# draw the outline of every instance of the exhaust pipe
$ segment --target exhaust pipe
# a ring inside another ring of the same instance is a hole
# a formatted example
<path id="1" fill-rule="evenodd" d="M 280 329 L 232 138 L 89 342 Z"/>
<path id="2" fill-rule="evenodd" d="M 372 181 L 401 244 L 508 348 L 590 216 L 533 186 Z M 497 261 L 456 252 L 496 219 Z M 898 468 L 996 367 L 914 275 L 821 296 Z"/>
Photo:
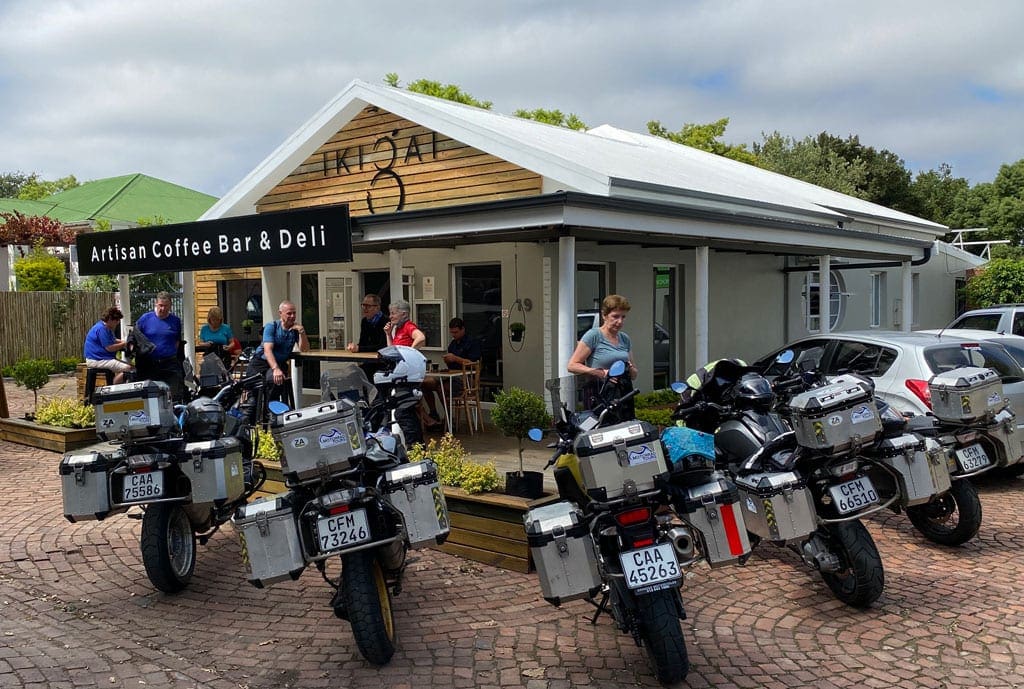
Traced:
<path id="1" fill-rule="evenodd" d="M 681 562 L 685 562 L 691 560 L 695 554 L 693 539 L 688 529 L 681 527 L 676 527 L 670 530 L 668 534 L 674 549 Z"/>

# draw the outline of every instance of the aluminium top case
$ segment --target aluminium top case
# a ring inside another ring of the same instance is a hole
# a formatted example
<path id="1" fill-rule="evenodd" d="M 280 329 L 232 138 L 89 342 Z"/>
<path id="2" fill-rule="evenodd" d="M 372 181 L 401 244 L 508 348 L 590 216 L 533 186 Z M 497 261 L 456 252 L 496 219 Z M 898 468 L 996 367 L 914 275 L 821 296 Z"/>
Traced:
<path id="1" fill-rule="evenodd" d="M 96 428 L 98 437 L 105 440 L 113 440 L 120 437 L 133 438 L 168 438 L 176 426 L 169 386 L 162 381 L 144 380 L 130 383 L 100 387 L 93 395 L 96 419 Z"/>
<path id="2" fill-rule="evenodd" d="M 974 422 L 995 414 L 1002 408 L 1003 398 L 1002 382 L 1000 377 L 993 369 L 977 367 L 962 367 L 935 375 L 928 382 L 934 415 L 943 421 L 960 422 Z"/>
<path id="3" fill-rule="evenodd" d="M 363 456 L 365 452 L 362 418 L 357 405 L 347 399 L 343 398 L 287 412 L 276 417 L 272 425 L 272 431 L 282 445 L 281 471 L 289 485 L 303 484 L 325 478 L 351 468 L 350 458 Z"/>
<path id="4" fill-rule="evenodd" d="M 840 455 L 874 441 L 882 430 L 880 418 L 873 396 L 873 385 L 859 377 L 845 375 L 834 378 L 829 384 L 795 395 L 789 404 L 791 420 L 799 445 L 832 455 Z"/>
<path id="5" fill-rule="evenodd" d="M 668 466 L 657 430 L 645 421 L 633 420 L 611 426 L 595 429 L 577 436 L 574 447 L 586 492 L 592 498 L 602 502 L 618 498 L 630 492 L 652 490 L 655 485 L 655 478 L 666 473 Z"/>

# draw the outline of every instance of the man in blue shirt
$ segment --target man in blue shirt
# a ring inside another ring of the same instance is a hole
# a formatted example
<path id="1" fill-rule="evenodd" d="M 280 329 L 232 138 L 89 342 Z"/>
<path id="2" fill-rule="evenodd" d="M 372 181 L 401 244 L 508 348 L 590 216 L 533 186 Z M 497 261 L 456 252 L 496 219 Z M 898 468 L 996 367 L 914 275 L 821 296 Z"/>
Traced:
<path id="1" fill-rule="evenodd" d="M 126 372 L 133 370 L 131 365 L 115 357 L 117 352 L 125 349 L 125 341 L 116 337 L 114 333 L 119 327 L 124 314 L 114 306 L 105 310 L 102 314 L 99 321 L 92 327 L 85 338 L 83 352 L 87 367 L 110 370 L 114 372 L 113 384 L 120 384 L 124 382 Z"/>
<path id="2" fill-rule="evenodd" d="M 134 326 L 152 342 L 155 348 L 148 356 L 138 356 L 136 362 L 139 378 L 166 382 L 170 388 L 172 400 L 177 403 L 185 403 L 185 388 L 184 384 L 182 326 L 180 318 L 171 313 L 171 295 L 166 292 L 161 292 L 157 295 L 153 311 L 143 314 Z"/>
<path id="3" fill-rule="evenodd" d="M 309 343 L 304 327 L 296 322 L 297 312 L 295 305 L 289 301 L 283 301 L 279 306 L 280 319 L 264 325 L 261 347 L 251 359 L 246 375 L 252 375 L 256 373 L 264 374 L 265 383 L 268 387 L 267 401 L 284 398 L 286 376 L 283 368 L 291 357 L 296 343 L 301 353 L 309 351 Z"/>
<path id="4" fill-rule="evenodd" d="M 481 342 L 467 334 L 464 319 L 455 316 L 449 323 L 449 333 L 452 338 L 443 359 L 449 370 L 462 370 L 466 364 L 480 361 L 481 355 Z M 429 419 L 421 419 L 427 428 L 434 428 L 440 425 L 434 392 L 442 392 L 440 380 L 428 376 L 421 385 L 424 392 L 424 399 L 428 409 Z M 462 380 L 450 380 L 453 396 L 461 393 L 462 387 Z"/>

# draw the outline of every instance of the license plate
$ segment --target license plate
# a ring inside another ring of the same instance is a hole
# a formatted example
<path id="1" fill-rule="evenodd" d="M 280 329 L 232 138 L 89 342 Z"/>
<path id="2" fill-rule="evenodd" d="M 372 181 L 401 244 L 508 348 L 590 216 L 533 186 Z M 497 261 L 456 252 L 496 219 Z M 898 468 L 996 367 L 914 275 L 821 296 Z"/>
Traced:
<path id="1" fill-rule="evenodd" d="M 158 498 L 163 495 L 163 470 L 157 470 L 148 472 L 125 475 L 123 485 L 123 502 L 145 502 L 146 500 Z"/>
<path id="2" fill-rule="evenodd" d="M 631 589 L 647 592 L 654 591 L 680 579 L 681 575 L 676 556 L 671 544 L 661 544 L 646 548 L 620 553 L 620 561 L 627 586 Z"/>
<path id="3" fill-rule="evenodd" d="M 975 444 L 964 448 L 956 450 L 956 455 L 963 472 L 971 472 L 989 465 L 990 461 L 981 445 Z"/>
<path id="4" fill-rule="evenodd" d="M 879 497 L 868 477 L 861 477 L 850 481 L 836 485 L 829 488 L 830 494 L 840 514 L 846 514 L 879 502 Z"/>
<path id="5" fill-rule="evenodd" d="M 371 536 L 365 510 L 359 509 L 348 512 L 318 519 L 317 527 L 320 551 L 325 552 L 342 548 L 369 540 Z"/>

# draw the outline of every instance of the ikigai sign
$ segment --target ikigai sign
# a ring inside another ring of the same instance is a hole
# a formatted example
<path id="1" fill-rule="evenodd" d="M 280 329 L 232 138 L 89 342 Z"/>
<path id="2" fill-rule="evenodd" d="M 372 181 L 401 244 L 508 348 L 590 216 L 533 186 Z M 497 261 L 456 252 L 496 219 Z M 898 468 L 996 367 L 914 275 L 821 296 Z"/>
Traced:
<path id="1" fill-rule="evenodd" d="M 351 226 L 347 204 L 312 208 L 124 230 L 81 234 L 76 241 L 81 275 L 141 273 L 342 262 L 352 261 Z"/>

